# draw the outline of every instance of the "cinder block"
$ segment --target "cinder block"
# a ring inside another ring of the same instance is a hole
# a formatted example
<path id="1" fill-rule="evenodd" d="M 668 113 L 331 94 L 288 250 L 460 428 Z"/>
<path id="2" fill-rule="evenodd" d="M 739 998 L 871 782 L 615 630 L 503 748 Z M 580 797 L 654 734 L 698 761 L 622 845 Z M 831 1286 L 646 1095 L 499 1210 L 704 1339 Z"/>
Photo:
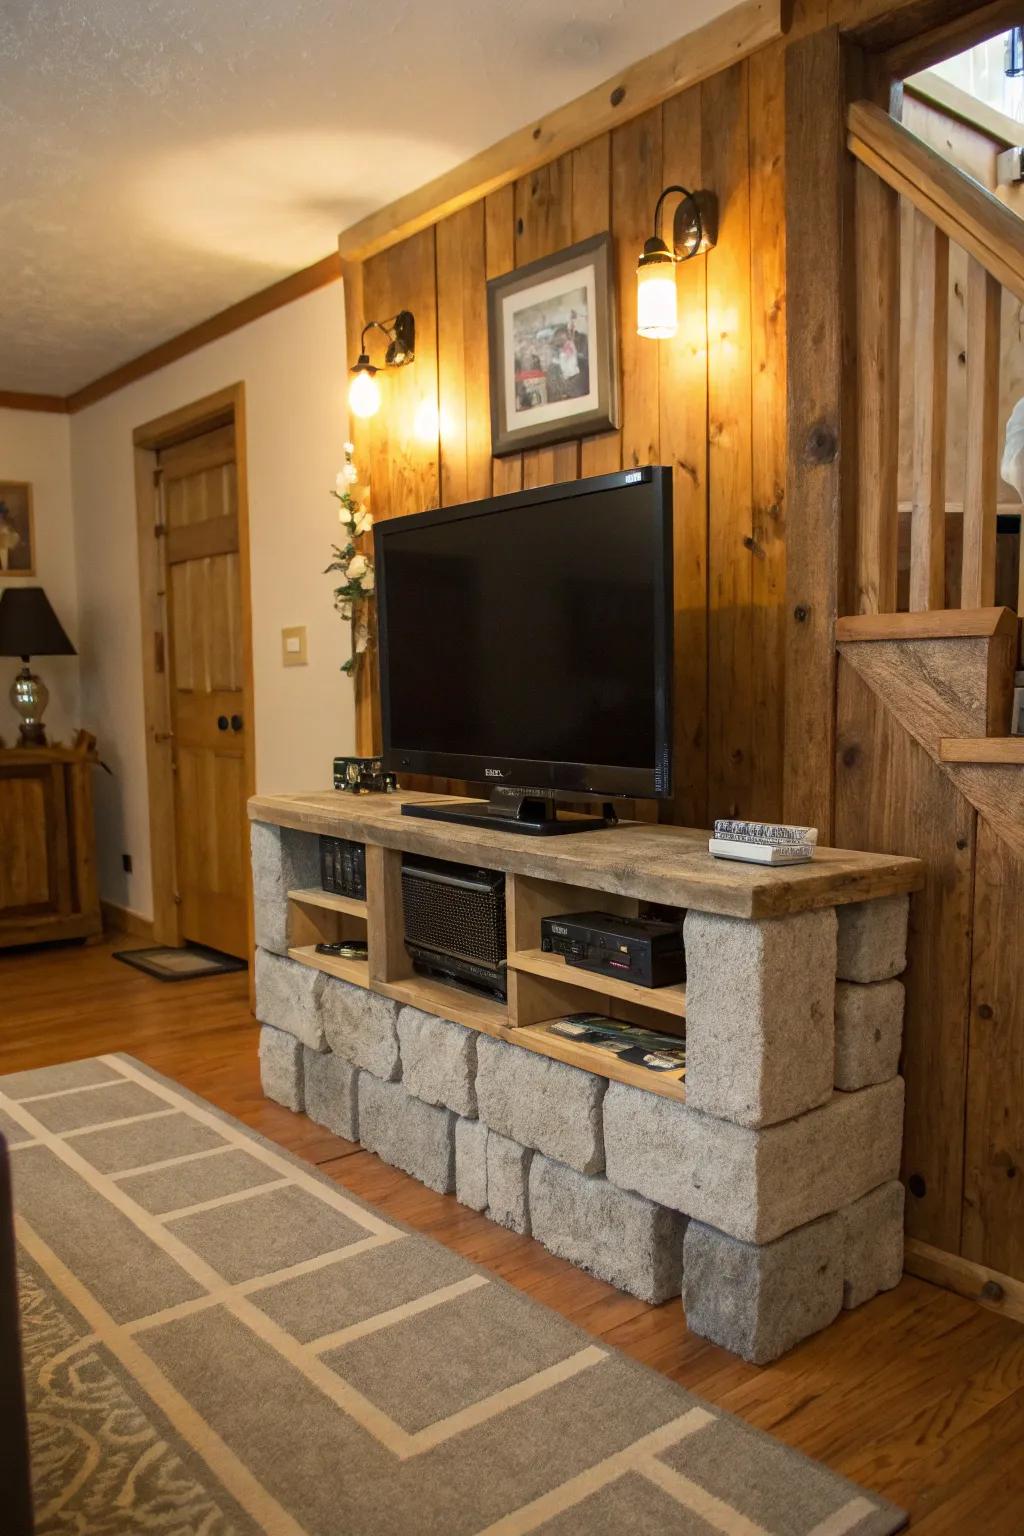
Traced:
<path id="1" fill-rule="evenodd" d="M 262 949 L 257 949 L 255 959 L 255 1012 L 259 1022 L 290 1033 L 311 1049 L 321 1051 L 327 1049 L 319 1002 L 326 978 L 323 972 Z"/>
<path id="2" fill-rule="evenodd" d="M 529 1206 L 533 1236 L 553 1253 L 654 1305 L 680 1293 L 685 1218 L 637 1195 L 627 1193 L 600 1177 L 588 1177 L 538 1154 L 531 1162 L 529 1181 Z"/>
<path id="3" fill-rule="evenodd" d="M 296 1112 L 304 1109 L 304 1046 L 291 1034 L 264 1024 L 260 1029 L 259 1052 L 261 1086 L 266 1097 Z"/>
<path id="4" fill-rule="evenodd" d="M 882 1291 L 892 1289 L 898 1284 L 903 1272 L 904 1246 L 904 1188 L 899 1180 L 891 1180 L 838 1212 L 844 1235 L 843 1276 L 843 1305 L 847 1310 L 857 1307 Z"/>
<path id="5" fill-rule="evenodd" d="M 256 946 L 283 955 L 287 953 L 287 891 L 320 886 L 318 837 L 314 834 L 303 833 L 261 822 L 252 822 L 250 828 L 250 838 L 254 901 L 254 930 Z"/>
<path id="6" fill-rule="evenodd" d="M 761 1129 L 745 1128 L 636 1088 L 610 1083 L 604 1104 L 604 1128 L 608 1179 L 744 1241 L 764 1244 L 828 1212 L 836 1211 L 898 1174 L 901 1147 L 904 1085 L 900 1077 L 851 1093 L 836 1093 L 829 1103 L 795 1119 Z"/>
<path id="7" fill-rule="evenodd" d="M 490 1134 L 486 1126 L 478 1120 L 459 1118 L 455 1124 L 455 1166 L 456 1196 L 459 1202 L 471 1209 L 481 1212 L 485 1211 L 488 1203 L 487 1182 L 487 1144 Z"/>
<path id="8" fill-rule="evenodd" d="M 487 1213 L 493 1221 L 520 1234 L 531 1235 L 528 1187 L 530 1165 L 535 1155 L 534 1151 L 492 1131 L 487 1135 L 486 1152 Z"/>
<path id="9" fill-rule="evenodd" d="M 399 1046 L 396 1025 L 399 1005 L 394 1001 L 337 978 L 324 975 L 325 984 L 320 999 L 320 1010 L 327 1042 L 331 1050 L 352 1064 L 384 1080 L 393 1081 L 401 1076 Z"/>
<path id="10" fill-rule="evenodd" d="M 871 982 L 892 979 L 905 970 L 909 904 L 909 896 L 897 895 L 842 906 L 837 909 L 838 921 L 837 975 L 842 981 Z"/>
<path id="11" fill-rule="evenodd" d="M 361 1072 L 358 1085 L 359 1138 L 364 1146 L 390 1164 L 403 1170 L 438 1192 L 451 1193 L 455 1188 L 455 1125 L 457 1117 L 450 1111 L 430 1106 L 407 1094 L 402 1083 L 384 1081 L 369 1072 Z"/>
<path id="12" fill-rule="evenodd" d="M 462 1025 L 406 1005 L 398 1014 L 397 1028 L 402 1064 L 402 1078 L 408 1092 L 429 1104 L 449 1108 L 464 1117 L 475 1118 L 477 1113 L 475 1083 L 477 1033 Z"/>
<path id="13" fill-rule="evenodd" d="M 354 1142 L 359 1140 L 358 1123 L 358 1069 L 332 1052 L 319 1053 L 307 1050 L 305 1062 L 305 1109 L 310 1118 L 337 1135 Z"/>
<path id="14" fill-rule="evenodd" d="M 872 983 L 838 982 L 836 990 L 835 1065 L 834 1078 L 836 1088 L 849 1091 L 887 1080 L 897 1074 L 901 1046 L 905 997 L 903 984 L 896 980 Z"/>
<path id="15" fill-rule="evenodd" d="M 604 1166 L 601 1105 L 606 1086 L 604 1079 L 535 1054 L 523 1048 L 481 1035 L 478 1040 L 476 1089 L 479 1117 L 495 1132 L 586 1174 L 600 1172 Z"/>
<path id="16" fill-rule="evenodd" d="M 687 963 L 687 1099 L 693 1108 L 751 1127 L 783 1121 L 829 1100 L 833 1088 L 836 942 L 836 916 L 832 909 L 773 919 L 749 921 L 690 910 L 683 924 Z"/>
<path id="17" fill-rule="evenodd" d="M 685 1234 L 682 1293 L 687 1326 L 691 1331 L 757 1364 L 766 1364 L 833 1321 L 841 1309 L 843 1297 L 843 1226 L 833 1213 L 763 1245 L 742 1242 L 698 1221 L 690 1221 Z"/>

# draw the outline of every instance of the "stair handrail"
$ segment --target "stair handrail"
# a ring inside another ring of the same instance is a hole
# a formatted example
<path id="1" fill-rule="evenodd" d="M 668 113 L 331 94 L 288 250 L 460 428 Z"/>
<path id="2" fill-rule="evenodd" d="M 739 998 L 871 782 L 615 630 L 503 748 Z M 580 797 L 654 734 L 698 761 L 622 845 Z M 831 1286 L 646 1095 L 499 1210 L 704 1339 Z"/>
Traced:
<path id="1" fill-rule="evenodd" d="M 1024 303 L 1024 222 L 983 186 L 947 160 L 871 101 L 861 100 L 851 103 L 847 117 L 848 147 L 852 154 L 943 231 L 949 238 L 973 255 L 992 277 Z"/>

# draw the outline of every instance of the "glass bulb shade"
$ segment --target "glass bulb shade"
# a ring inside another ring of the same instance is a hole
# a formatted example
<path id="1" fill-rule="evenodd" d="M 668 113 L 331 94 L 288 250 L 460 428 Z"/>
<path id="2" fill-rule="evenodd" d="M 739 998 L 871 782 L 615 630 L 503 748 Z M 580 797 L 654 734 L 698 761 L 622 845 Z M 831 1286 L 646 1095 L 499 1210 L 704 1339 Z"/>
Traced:
<path id="1" fill-rule="evenodd" d="M 348 395 L 348 403 L 353 414 L 362 419 L 368 418 L 376 414 L 380 406 L 380 389 L 375 375 L 364 369 L 356 369 L 352 375 Z"/>
<path id="2" fill-rule="evenodd" d="M 653 339 L 669 339 L 677 333 L 677 296 L 675 266 L 670 262 L 656 262 L 639 266 L 637 274 L 637 330 L 639 335 Z"/>

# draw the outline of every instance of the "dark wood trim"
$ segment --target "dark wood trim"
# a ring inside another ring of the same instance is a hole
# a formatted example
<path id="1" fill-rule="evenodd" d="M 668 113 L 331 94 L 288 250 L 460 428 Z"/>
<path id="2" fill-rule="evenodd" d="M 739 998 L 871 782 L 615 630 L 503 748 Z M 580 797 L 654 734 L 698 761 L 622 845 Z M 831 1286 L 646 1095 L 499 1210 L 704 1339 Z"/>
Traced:
<path id="1" fill-rule="evenodd" d="M 0 408 L 16 410 L 63 414 L 68 413 L 68 403 L 65 398 L 53 395 L 14 391 L 0 390 Z"/>
<path id="2" fill-rule="evenodd" d="M 894 76 L 901 79 L 925 69 L 1021 22 L 1020 0 L 992 0 L 980 6 L 977 0 L 911 0 L 910 4 L 894 8 L 871 20 L 845 29 L 845 35 L 867 52 L 885 55 L 886 65 Z"/>
<path id="3" fill-rule="evenodd" d="M 853 162 L 845 150 L 845 113 L 851 52 L 834 26 L 794 40 L 786 54 L 786 181 L 787 293 L 800 299 L 787 307 L 787 525 L 785 742 L 783 803 L 786 819 L 819 826 L 823 842 L 830 840 L 834 809 L 836 660 L 835 631 L 836 616 L 850 606 L 846 589 L 853 567 L 850 477 L 854 460 L 856 393 L 851 357 L 853 330 L 852 250 Z"/>
<path id="4" fill-rule="evenodd" d="M 94 381 L 68 397 L 64 408 L 75 413 L 126 386 L 266 315 L 340 278 L 341 265 L 338 253 L 333 253 L 314 264 L 288 276 L 207 319 Z"/>

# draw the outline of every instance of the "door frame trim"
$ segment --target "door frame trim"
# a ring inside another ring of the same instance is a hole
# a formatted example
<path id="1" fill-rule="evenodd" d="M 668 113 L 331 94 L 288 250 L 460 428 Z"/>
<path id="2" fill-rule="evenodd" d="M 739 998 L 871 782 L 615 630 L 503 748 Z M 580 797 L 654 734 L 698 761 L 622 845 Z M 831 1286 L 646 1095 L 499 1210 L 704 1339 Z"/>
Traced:
<path id="1" fill-rule="evenodd" d="M 249 506 L 248 497 L 245 383 L 240 381 L 134 428 L 133 435 L 144 707 L 153 902 L 153 938 L 156 943 L 179 946 L 183 943 L 179 904 L 176 898 L 177 842 L 172 758 L 170 698 L 168 688 L 164 558 L 161 539 L 154 537 L 156 452 L 216 427 L 233 422 L 235 432 L 243 698 L 246 726 L 244 737 L 243 770 L 246 798 L 255 794 L 255 740 Z M 253 957 L 253 907 L 251 877 L 247 882 L 246 918 L 249 959 Z"/>

